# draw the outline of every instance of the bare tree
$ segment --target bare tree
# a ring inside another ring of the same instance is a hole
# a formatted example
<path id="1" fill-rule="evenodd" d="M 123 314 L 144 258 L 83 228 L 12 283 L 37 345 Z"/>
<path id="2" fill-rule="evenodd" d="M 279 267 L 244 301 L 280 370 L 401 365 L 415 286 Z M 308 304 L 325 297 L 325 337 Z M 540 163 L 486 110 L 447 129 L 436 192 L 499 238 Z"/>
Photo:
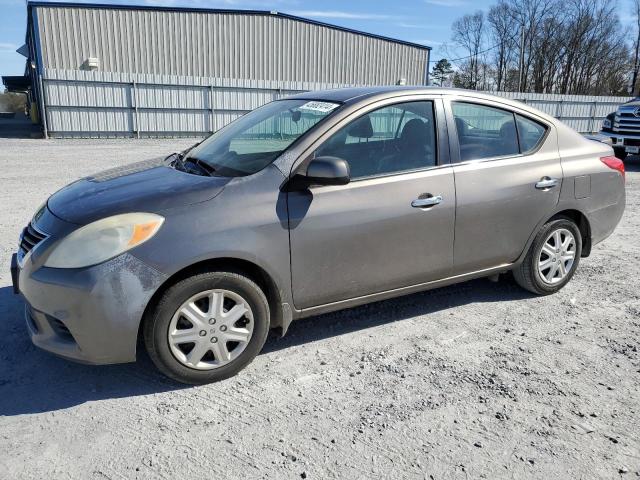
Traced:
<path id="1" fill-rule="evenodd" d="M 569 21 L 564 29 L 566 36 L 564 40 L 565 50 L 564 58 L 561 68 L 561 74 L 560 83 L 557 89 L 559 93 L 600 93 L 605 87 L 601 78 L 604 74 L 611 79 L 624 74 L 629 71 L 628 66 L 629 52 L 624 42 L 625 36 L 619 33 L 623 31 L 616 13 L 617 5 L 606 0 L 570 0 L 567 4 L 569 16 Z"/>
<path id="2" fill-rule="evenodd" d="M 514 59 L 517 48 L 516 40 L 511 19 L 514 16 L 510 10 L 510 6 L 502 0 L 496 5 L 491 7 L 487 16 L 487 20 L 490 30 L 490 35 L 491 43 L 495 44 L 495 48 L 493 54 L 493 59 L 495 70 L 495 86 L 497 91 L 504 90 L 508 70 Z"/>
<path id="3" fill-rule="evenodd" d="M 453 41 L 467 51 L 469 61 L 465 63 L 465 72 L 462 77 L 466 77 L 465 83 L 467 88 L 477 89 L 478 87 L 480 72 L 480 55 L 484 38 L 484 14 L 481 10 L 473 14 L 468 14 L 455 21 L 452 27 L 453 31 Z"/>
<path id="4" fill-rule="evenodd" d="M 529 91 L 529 82 L 531 78 L 529 73 L 536 60 L 536 55 L 540 53 L 535 47 L 536 41 L 542 26 L 547 19 L 552 15 L 557 15 L 561 14 L 561 9 L 559 4 L 559 0 L 506 0 L 510 7 L 509 11 L 514 29 L 518 29 L 519 37 L 519 41 L 523 43 L 522 48 L 523 57 L 521 70 L 522 80 L 522 91 Z"/>
<path id="5" fill-rule="evenodd" d="M 523 91 L 578 94 L 620 94 L 632 76 L 635 89 L 640 89 L 640 15 L 637 19 L 637 35 L 631 50 L 618 17 L 616 1 L 607 0 L 499 0 L 488 12 L 485 22 L 481 13 L 461 17 L 453 26 L 453 40 L 468 53 L 454 76 L 454 84 L 464 87 L 515 91 L 518 87 Z M 636 11 L 640 14 L 640 0 L 633 0 Z"/>
<path id="6" fill-rule="evenodd" d="M 640 95 L 640 85 L 638 85 L 638 79 L 640 68 L 640 0 L 634 0 L 633 5 L 633 12 L 635 19 L 636 34 L 634 51 L 631 90 L 632 95 Z"/>

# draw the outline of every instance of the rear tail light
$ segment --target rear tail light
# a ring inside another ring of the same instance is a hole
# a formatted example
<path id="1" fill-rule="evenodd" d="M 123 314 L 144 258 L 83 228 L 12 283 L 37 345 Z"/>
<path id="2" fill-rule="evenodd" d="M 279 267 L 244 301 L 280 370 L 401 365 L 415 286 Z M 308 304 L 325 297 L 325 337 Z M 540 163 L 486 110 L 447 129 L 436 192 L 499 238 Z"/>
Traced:
<path id="1" fill-rule="evenodd" d="M 625 170 L 623 161 L 613 156 L 608 156 L 600 158 L 600 159 L 605 165 L 612 169 L 619 171 L 624 179 L 625 177 Z"/>

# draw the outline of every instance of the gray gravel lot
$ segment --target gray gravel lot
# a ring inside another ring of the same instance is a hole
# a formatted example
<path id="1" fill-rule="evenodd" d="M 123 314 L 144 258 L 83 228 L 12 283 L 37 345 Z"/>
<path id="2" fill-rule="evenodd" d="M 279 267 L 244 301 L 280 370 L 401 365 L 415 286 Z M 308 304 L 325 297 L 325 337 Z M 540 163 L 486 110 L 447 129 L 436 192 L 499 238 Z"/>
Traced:
<path id="1" fill-rule="evenodd" d="M 9 261 L 19 233 L 38 205 L 57 189 L 76 178 L 101 169 L 168 153 L 194 142 L 189 140 L 53 141 L 0 139 L 0 478 L 112 479 L 127 478 L 313 478 L 434 478 L 639 478 L 640 466 L 640 161 L 627 163 L 627 210 L 616 232 L 583 261 L 573 281 L 557 295 L 543 298 L 532 297 L 506 278 L 496 284 L 481 280 L 293 323 L 284 340 L 271 335 L 262 354 L 241 375 L 219 384 L 186 388 L 159 376 L 144 353 L 136 364 L 101 367 L 74 365 L 33 348 L 23 325 L 21 300 L 10 290 Z"/>

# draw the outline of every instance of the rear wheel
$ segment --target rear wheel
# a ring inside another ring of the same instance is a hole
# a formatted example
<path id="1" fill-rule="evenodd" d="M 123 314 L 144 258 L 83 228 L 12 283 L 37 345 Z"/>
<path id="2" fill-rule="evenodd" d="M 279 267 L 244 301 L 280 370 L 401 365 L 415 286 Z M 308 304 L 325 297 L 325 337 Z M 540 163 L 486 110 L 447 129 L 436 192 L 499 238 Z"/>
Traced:
<path id="1" fill-rule="evenodd" d="M 615 156 L 621 160 L 626 160 L 624 159 L 628 156 L 627 155 L 625 148 L 614 148 L 614 152 Z"/>
<path id="2" fill-rule="evenodd" d="M 557 292 L 568 283 L 574 274 L 578 266 L 582 248 L 582 237 L 577 225 L 571 220 L 565 218 L 551 221 L 544 225 L 534 240 L 523 262 L 514 269 L 513 273 L 518 285 L 538 295 L 547 295 Z"/>
<path id="3" fill-rule="evenodd" d="M 145 322 L 144 329 L 145 344 L 150 357 L 161 372 L 178 381 L 190 384 L 202 384 L 223 380 L 236 374 L 253 360 L 265 343 L 269 327 L 269 309 L 267 300 L 261 289 L 250 279 L 240 274 L 229 272 L 209 272 L 196 275 L 176 283 L 166 291 Z"/>

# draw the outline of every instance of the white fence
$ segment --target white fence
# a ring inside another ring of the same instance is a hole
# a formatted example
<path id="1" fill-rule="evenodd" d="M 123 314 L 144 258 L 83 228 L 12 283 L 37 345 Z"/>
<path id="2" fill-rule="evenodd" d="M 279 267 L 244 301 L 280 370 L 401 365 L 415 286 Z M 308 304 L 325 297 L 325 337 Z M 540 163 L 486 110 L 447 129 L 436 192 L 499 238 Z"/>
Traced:
<path id="1" fill-rule="evenodd" d="M 57 137 L 150 137 L 203 136 L 215 131 L 241 115 L 273 100 L 304 91 L 349 86 L 345 85 L 302 82 L 239 80 L 142 74 L 123 74 L 102 72 L 47 70 L 43 78 L 44 124 L 46 134 Z M 630 98 L 624 97 L 602 97 L 507 93 L 501 91 L 498 95 L 522 101 L 564 121 L 580 132 L 587 133 L 598 131 L 603 118 Z"/>
<path id="2" fill-rule="evenodd" d="M 495 92 L 491 92 L 492 94 L 524 102 L 566 123 L 579 132 L 584 133 L 594 133 L 600 130 L 602 120 L 609 114 L 615 111 L 619 105 L 632 99 L 629 97 L 601 96 L 571 95 L 546 94 L 532 93 Z"/>

